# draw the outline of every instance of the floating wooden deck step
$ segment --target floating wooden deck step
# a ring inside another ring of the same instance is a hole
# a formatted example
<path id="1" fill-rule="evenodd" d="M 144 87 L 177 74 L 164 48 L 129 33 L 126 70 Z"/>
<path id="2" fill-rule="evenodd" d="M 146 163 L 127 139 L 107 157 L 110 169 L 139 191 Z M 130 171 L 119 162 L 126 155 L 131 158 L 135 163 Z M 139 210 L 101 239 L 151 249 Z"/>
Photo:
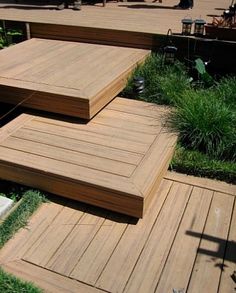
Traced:
<path id="1" fill-rule="evenodd" d="M 62 41 L 37 39 L 32 39 L 1 51 L 0 56 L 1 61 L 0 66 L 0 101 L 13 104 L 17 104 L 22 101 L 24 101 L 23 105 L 30 108 L 88 119 L 90 119 L 117 95 L 124 87 L 127 81 L 127 78 L 138 62 L 143 62 L 149 53 L 148 50 L 137 49 L 82 43 Z"/>
<path id="2" fill-rule="evenodd" d="M 0 130 L 0 178 L 22 183 L 26 185 L 42 189 L 46 191 L 136 217 L 142 217 L 154 194 L 167 168 L 173 152 L 176 136 L 168 133 L 163 124 L 167 108 L 143 102 L 120 98 L 116 98 L 88 123 L 77 123 L 61 121 L 55 119 L 25 114 L 19 116 Z"/>

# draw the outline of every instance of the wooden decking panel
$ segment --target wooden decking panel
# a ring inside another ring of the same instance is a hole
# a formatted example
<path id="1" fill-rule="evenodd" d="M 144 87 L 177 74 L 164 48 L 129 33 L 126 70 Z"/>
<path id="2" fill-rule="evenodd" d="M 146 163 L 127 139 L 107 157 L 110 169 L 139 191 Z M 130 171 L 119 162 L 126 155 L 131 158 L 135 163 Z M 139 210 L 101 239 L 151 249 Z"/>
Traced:
<path id="1" fill-rule="evenodd" d="M 118 94 L 122 90 L 126 83 L 128 76 L 134 67 L 140 62 L 142 62 L 149 53 L 147 50 L 135 49 L 101 45 L 41 39 L 32 39 L 1 51 L 0 56 L 1 61 L 0 68 L 0 101 L 16 104 L 24 100 L 23 105 L 26 107 L 83 118 L 90 119 Z"/>
<path id="2" fill-rule="evenodd" d="M 6 3 L 0 4 L 0 19 L 19 21 L 30 23 L 32 37 L 71 39 L 72 40 L 89 42 L 89 41 L 113 44 L 145 47 L 150 47 L 155 43 L 160 41 L 156 39 L 156 35 L 166 35 L 169 28 L 175 33 L 181 33 L 181 20 L 186 17 L 186 10 L 174 9 L 174 5 L 178 4 L 178 1 L 166 0 L 161 3 L 150 0 L 142 1 L 128 1 L 124 3 L 111 1 L 107 3 L 106 7 L 101 7 L 101 2 L 94 5 L 83 5 L 80 12 L 69 9 L 58 11 L 54 8 L 56 3 L 44 4 L 43 14 L 41 5 L 18 1 L 17 5 L 14 0 L 10 0 Z M 200 0 L 194 3 L 194 8 L 187 13 L 193 20 L 200 17 L 210 23 L 212 19 L 212 15 L 221 15 L 223 10 L 228 8 L 229 4 L 227 0 L 220 0 L 210 1 Z"/>
<path id="3" fill-rule="evenodd" d="M 50 118 L 23 114 L 1 129 L 2 139 L 0 139 L 0 169 L 2 178 L 22 183 L 68 197 L 137 217 L 142 217 L 153 196 L 153 190 L 155 190 L 167 168 L 173 152 L 176 139 L 175 135 L 167 132 L 164 126 L 165 116 L 169 109 L 160 107 L 142 102 L 131 101 L 121 98 L 116 98 L 108 107 L 104 109 L 90 122 L 66 122 Z M 133 102 L 135 109 L 133 114 L 128 112 Z"/>
<path id="4" fill-rule="evenodd" d="M 189 293 L 196 292 L 234 292 L 235 284 L 231 276 L 235 269 L 235 196 L 232 191 L 235 186 L 222 184 L 227 193 L 221 193 L 217 191 L 220 187 L 221 183 L 213 181 L 210 189 L 198 186 L 201 179 L 196 179 L 196 186 L 192 177 L 191 184 L 164 178 L 144 218 L 136 221 L 132 218 L 69 200 L 47 202 L 42 205 L 30 220 L 26 228 L 20 230 L 14 238 L 10 240 L 0 252 L 0 264 L 6 270 L 24 279 L 35 282 L 39 286 L 49 292 L 123 292 L 130 293 L 155 292 L 159 293 L 177 291 Z M 216 182 L 216 191 L 212 188 Z"/>

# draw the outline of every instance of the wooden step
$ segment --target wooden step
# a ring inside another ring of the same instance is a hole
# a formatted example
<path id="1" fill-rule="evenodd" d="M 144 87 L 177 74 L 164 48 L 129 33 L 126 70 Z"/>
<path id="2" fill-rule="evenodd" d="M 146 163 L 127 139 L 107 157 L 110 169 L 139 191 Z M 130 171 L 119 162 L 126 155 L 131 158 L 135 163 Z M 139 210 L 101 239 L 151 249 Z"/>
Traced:
<path id="1" fill-rule="evenodd" d="M 175 146 L 176 136 L 168 132 L 164 125 L 164 117 L 169 110 L 165 107 L 122 98 L 116 98 L 95 117 L 90 122 L 68 122 L 50 118 L 25 114 L 19 116 L 0 130 L 0 178 L 17 182 L 63 196 L 136 217 L 143 217 L 145 211 L 149 205 L 156 190 L 168 167 Z"/>
<path id="2" fill-rule="evenodd" d="M 23 106 L 45 111 L 88 119 L 90 119 L 117 95 L 126 85 L 127 79 L 131 72 L 138 63 L 143 62 L 150 52 L 149 50 L 136 49 L 74 42 L 37 39 L 32 39 L 0 51 L 0 101 L 13 104 L 17 104 L 23 101 Z"/>

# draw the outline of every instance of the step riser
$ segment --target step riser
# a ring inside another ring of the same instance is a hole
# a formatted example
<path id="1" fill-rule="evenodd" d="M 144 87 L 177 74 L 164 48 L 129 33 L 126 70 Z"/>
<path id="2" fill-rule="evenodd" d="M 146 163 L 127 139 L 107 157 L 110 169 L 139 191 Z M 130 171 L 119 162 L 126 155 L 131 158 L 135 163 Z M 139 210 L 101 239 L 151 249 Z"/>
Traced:
<path id="1" fill-rule="evenodd" d="M 21 115 L 0 130 L 0 175 L 2 179 L 13 181 L 59 195 L 138 218 L 142 218 L 150 205 L 161 180 L 165 174 L 172 156 L 177 136 L 171 134 L 167 134 L 166 130 L 160 126 L 163 122 L 160 117 L 166 112 L 166 108 L 138 101 L 116 98 L 93 119 L 86 124 L 74 123 L 25 114 Z M 129 112 L 133 107 L 133 113 Z"/>

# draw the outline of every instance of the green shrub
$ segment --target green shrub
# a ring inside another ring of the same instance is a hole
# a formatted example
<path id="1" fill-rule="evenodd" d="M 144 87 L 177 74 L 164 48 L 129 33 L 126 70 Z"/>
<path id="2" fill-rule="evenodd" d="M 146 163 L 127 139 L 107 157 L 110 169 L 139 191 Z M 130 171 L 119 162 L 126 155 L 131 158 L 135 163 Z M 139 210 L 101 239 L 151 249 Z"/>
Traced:
<path id="1" fill-rule="evenodd" d="M 163 66 L 162 57 L 156 54 L 152 54 L 146 60 L 144 64 L 137 67 L 128 81 L 127 86 L 121 94 L 125 97 L 138 99 L 159 104 L 175 105 L 174 109 L 169 118 L 169 124 L 171 129 L 179 133 L 179 142 L 188 154 L 185 158 L 189 160 L 189 166 L 182 156 L 182 168 L 181 165 L 181 160 L 175 161 L 175 166 L 178 166 L 178 170 L 194 170 L 194 174 L 201 176 L 201 172 L 209 177 L 222 179 L 224 176 L 224 171 L 232 179 L 231 164 L 228 171 L 229 160 L 235 167 L 236 154 L 236 77 L 224 77 L 218 82 L 211 76 L 207 73 L 204 62 L 199 58 L 195 60 L 195 69 L 192 81 L 184 65 L 178 62 L 173 65 Z M 140 76 L 144 78 L 145 82 L 145 89 L 144 93 L 138 95 L 133 92 L 133 77 Z M 203 164 L 194 168 L 192 162 L 197 163 L 197 157 L 202 159 Z"/>
<path id="2" fill-rule="evenodd" d="M 160 104 L 167 104 L 167 105 L 175 103 L 175 98 L 179 96 L 185 90 L 190 88 L 189 78 L 188 78 L 186 70 L 182 63 L 177 62 L 173 65 L 162 65 L 163 61 L 161 56 L 153 53 L 148 57 L 143 65 L 139 65 L 134 71 L 131 77 L 128 81 L 128 83 L 121 95 L 125 97 L 133 98 L 155 103 Z M 144 78 L 145 82 L 145 90 L 143 94 L 138 95 L 133 92 L 133 78 L 136 76 L 140 76 Z"/>
<path id="3" fill-rule="evenodd" d="M 222 100 L 228 105 L 236 110 L 236 77 L 225 77 L 220 80 L 215 89 L 214 89 L 218 98 Z"/>
<path id="4" fill-rule="evenodd" d="M 236 117 L 234 112 L 221 100 L 217 96 L 213 90 L 196 90 L 198 91 L 188 90 L 183 93 L 181 97 L 177 101 L 176 108 L 172 113 L 169 120 L 170 127 L 179 133 L 179 140 L 182 146 L 193 150 L 197 150 L 208 155 L 213 158 L 229 160 L 235 161 L 236 157 L 235 151 L 236 147 L 236 131 L 235 127 L 236 123 Z"/>

